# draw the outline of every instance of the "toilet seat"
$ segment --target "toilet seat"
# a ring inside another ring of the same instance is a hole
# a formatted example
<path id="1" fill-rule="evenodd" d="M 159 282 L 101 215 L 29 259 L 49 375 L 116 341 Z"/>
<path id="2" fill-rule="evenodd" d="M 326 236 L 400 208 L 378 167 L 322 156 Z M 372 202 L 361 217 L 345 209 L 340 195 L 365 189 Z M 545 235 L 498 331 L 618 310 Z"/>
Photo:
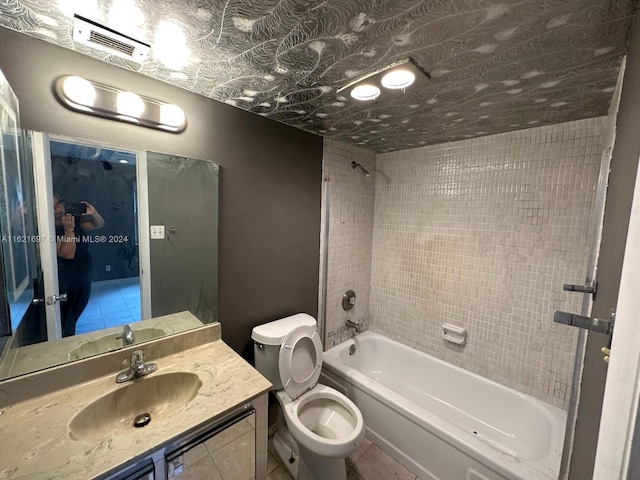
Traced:
<path id="1" fill-rule="evenodd" d="M 307 325 L 303 325 L 293 329 L 285 338 L 280 348 L 278 366 L 280 378 L 284 389 L 291 399 L 294 400 L 316 386 L 321 371 L 323 350 L 319 335 L 315 328 Z"/>
<path id="2" fill-rule="evenodd" d="M 348 456 L 360 443 L 365 435 L 364 421 L 361 413 L 357 406 L 347 397 L 333 388 L 318 383 L 315 387 L 293 400 L 286 393 L 281 391 L 277 392 L 277 396 L 282 408 L 288 429 L 298 443 L 319 456 L 339 458 Z M 305 407 L 315 408 L 315 413 L 310 414 L 315 418 L 311 422 L 306 418 Z M 326 413 L 320 422 L 314 422 L 320 409 Z M 318 424 L 328 427 L 324 432 L 316 432 Z M 322 402 L 322 406 L 313 406 L 318 402 Z M 328 430 L 335 435 L 327 435 Z M 305 422 L 313 425 L 305 425 Z M 305 420 L 301 419 L 301 414 Z"/>

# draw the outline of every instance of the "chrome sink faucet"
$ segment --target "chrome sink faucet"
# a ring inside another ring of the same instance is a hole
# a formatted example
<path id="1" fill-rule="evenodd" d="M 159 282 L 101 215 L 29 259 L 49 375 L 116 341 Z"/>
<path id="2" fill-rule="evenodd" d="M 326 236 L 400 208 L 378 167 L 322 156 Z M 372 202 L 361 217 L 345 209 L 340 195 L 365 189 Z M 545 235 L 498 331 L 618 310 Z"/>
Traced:
<path id="1" fill-rule="evenodd" d="M 123 324 L 123 334 L 122 338 L 123 342 L 123 346 L 132 345 L 135 341 L 134 336 L 131 328 L 129 325 L 125 324 L 124 326 Z"/>
<path id="2" fill-rule="evenodd" d="M 143 361 L 143 353 L 141 350 L 137 350 L 132 353 L 130 368 L 123 372 L 119 373 L 116 377 L 116 383 L 123 383 L 139 377 L 154 373 L 157 369 L 157 365 L 154 363 L 149 363 L 145 364 Z"/>

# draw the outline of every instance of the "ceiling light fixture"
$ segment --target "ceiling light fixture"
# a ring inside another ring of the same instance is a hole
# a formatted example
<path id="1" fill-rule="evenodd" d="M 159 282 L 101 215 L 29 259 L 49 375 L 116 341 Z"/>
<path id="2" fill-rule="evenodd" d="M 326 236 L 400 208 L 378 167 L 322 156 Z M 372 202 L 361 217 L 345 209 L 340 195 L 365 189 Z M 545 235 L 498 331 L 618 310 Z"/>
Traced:
<path id="1" fill-rule="evenodd" d="M 377 99 L 381 92 L 379 88 L 373 85 L 369 84 L 363 84 L 357 86 L 351 90 L 351 95 L 354 99 L 364 101 Z"/>
<path id="2" fill-rule="evenodd" d="M 140 96 L 131 92 L 118 92 L 117 94 L 116 109 L 118 114 L 134 118 L 135 119 L 139 118 L 145 110 L 145 106 L 144 102 Z"/>
<path id="3" fill-rule="evenodd" d="M 154 37 L 153 46 L 153 54 L 155 58 L 167 68 L 176 71 L 182 70 L 189 60 L 190 55 L 190 51 L 187 45 L 186 38 L 183 28 L 179 25 L 171 21 L 164 20 L 159 23 Z"/>
<path id="4" fill-rule="evenodd" d="M 415 79 L 415 74 L 405 69 L 399 68 L 401 69 L 395 69 L 384 75 L 381 80 L 381 83 L 383 87 L 391 89 L 403 89 L 408 87 L 414 83 Z"/>
<path id="5" fill-rule="evenodd" d="M 409 57 L 403 61 L 397 62 L 362 76 L 351 82 L 347 85 L 337 90 L 337 93 L 350 94 L 353 99 L 364 101 L 369 100 L 373 100 L 379 97 L 384 98 L 393 95 L 402 94 L 406 88 L 415 84 L 419 85 L 424 84 L 430 79 L 429 73 L 425 70 L 413 59 Z M 385 90 L 381 90 L 379 86 L 384 87 Z"/>
<path id="6" fill-rule="evenodd" d="M 87 80 L 77 76 L 64 76 L 56 80 L 54 88 L 59 101 L 66 107 L 72 110 L 105 118 L 123 121 L 143 126 L 167 131 L 173 133 L 178 133 L 186 129 L 186 117 L 183 110 L 179 106 L 163 102 L 109 86 Z"/>
<path id="7" fill-rule="evenodd" d="M 79 106 L 77 107 L 83 110 L 88 110 L 93 107 L 96 96 L 96 91 L 89 81 L 88 81 L 83 78 L 75 76 L 69 76 L 62 84 L 62 93 L 73 102 Z"/>

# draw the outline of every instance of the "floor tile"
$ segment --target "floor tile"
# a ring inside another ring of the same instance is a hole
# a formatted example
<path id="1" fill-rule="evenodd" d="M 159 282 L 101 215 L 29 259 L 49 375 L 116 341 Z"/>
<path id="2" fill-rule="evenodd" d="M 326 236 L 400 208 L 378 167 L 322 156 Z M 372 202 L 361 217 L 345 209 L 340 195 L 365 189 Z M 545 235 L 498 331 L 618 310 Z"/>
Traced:
<path id="1" fill-rule="evenodd" d="M 111 302 L 117 302 L 122 303 L 123 301 L 121 295 L 116 291 L 112 292 L 109 292 L 101 293 L 99 299 L 101 305 L 103 304 L 107 304 Z"/>
<path id="2" fill-rule="evenodd" d="M 248 422 L 251 427 L 251 428 L 255 428 L 255 414 L 252 414 L 247 417 L 246 416 L 246 421 Z"/>
<path id="3" fill-rule="evenodd" d="M 76 327 L 76 334 L 79 334 L 92 332 L 97 330 L 101 330 L 105 328 L 104 322 L 99 322 L 101 323 L 83 324 L 77 324 Z"/>
<path id="4" fill-rule="evenodd" d="M 181 480 L 223 480 L 223 478 L 217 469 L 211 457 L 207 456 L 187 468 L 185 468 L 183 472 L 174 478 Z"/>
<path id="5" fill-rule="evenodd" d="M 131 322 L 134 318 L 129 314 L 122 314 L 118 315 L 105 315 L 104 320 L 105 325 L 110 326 L 118 326 L 127 323 Z"/>
<path id="6" fill-rule="evenodd" d="M 140 305 L 140 285 L 138 276 L 124 279 L 116 279 L 92 283 L 91 297 L 85 309 L 78 321 L 76 333 L 87 333 L 106 328 L 135 322 L 141 320 Z"/>
<path id="7" fill-rule="evenodd" d="M 100 315 L 90 315 L 84 316 L 84 315 L 80 317 L 79 317 L 77 322 L 76 325 L 87 325 L 100 324 L 104 324 L 104 318 Z"/>
<path id="8" fill-rule="evenodd" d="M 268 453 L 267 462 L 267 472 L 269 473 L 276 469 L 276 468 L 280 466 L 280 464 L 276 458 L 270 453 Z"/>
<path id="9" fill-rule="evenodd" d="M 129 287 L 128 288 L 121 290 L 120 293 L 123 300 L 139 301 L 140 295 L 140 293 L 138 289 L 133 289 Z"/>
<path id="10" fill-rule="evenodd" d="M 199 461 L 203 458 L 209 455 L 209 453 L 203 443 L 201 443 L 192 448 L 183 454 L 183 467 L 186 469 L 193 465 Z"/>
<path id="11" fill-rule="evenodd" d="M 209 453 L 213 453 L 227 444 L 250 431 L 253 432 L 253 430 L 248 422 L 243 419 L 224 430 L 208 440 L 204 443 Z"/>
<path id="12" fill-rule="evenodd" d="M 347 480 L 365 480 L 352 468 L 350 468 L 347 472 Z"/>
<path id="13" fill-rule="evenodd" d="M 215 451 L 211 456 L 219 472 L 225 480 L 249 480 L 254 477 L 255 471 L 255 437 L 253 429 L 243 435 Z"/>
<path id="14" fill-rule="evenodd" d="M 100 308 L 104 317 L 115 317 L 130 316 L 130 312 L 129 308 L 125 305 L 121 306 L 105 307 Z"/>
<path id="15" fill-rule="evenodd" d="M 386 453 L 380 449 L 377 445 L 372 445 L 355 463 L 353 467 L 354 471 L 360 475 L 365 480 L 415 480 L 415 475 L 412 473 Z"/>
<path id="16" fill-rule="evenodd" d="M 102 310 L 100 307 L 99 303 L 95 302 L 97 303 L 91 304 L 87 304 L 87 305 L 82 313 L 82 316 L 96 315 L 100 315 L 102 314 Z"/>
<path id="17" fill-rule="evenodd" d="M 371 441 L 366 438 L 364 438 L 362 442 L 354 452 L 346 458 L 346 464 L 347 468 L 351 467 L 369 448 L 373 445 Z"/>
<path id="18" fill-rule="evenodd" d="M 278 468 L 277 468 L 268 474 L 267 479 L 268 480 L 293 480 L 286 469 L 282 466 L 278 466 Z"/>

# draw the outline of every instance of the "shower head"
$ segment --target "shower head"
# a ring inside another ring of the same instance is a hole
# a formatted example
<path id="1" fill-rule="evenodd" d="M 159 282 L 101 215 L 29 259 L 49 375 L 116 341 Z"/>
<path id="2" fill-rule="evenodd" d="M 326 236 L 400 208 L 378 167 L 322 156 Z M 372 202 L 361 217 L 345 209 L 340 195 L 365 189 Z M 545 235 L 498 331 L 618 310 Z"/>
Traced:
<path id="1" fill-rule="evenodd" d="M 370 175 L 370 173 L 360 164 L 354 161 L 352 161 L 351 165 L 352 169 L 354 169 L 359 168 L 364 176 L 365 177 L 369 177 Z"/>

